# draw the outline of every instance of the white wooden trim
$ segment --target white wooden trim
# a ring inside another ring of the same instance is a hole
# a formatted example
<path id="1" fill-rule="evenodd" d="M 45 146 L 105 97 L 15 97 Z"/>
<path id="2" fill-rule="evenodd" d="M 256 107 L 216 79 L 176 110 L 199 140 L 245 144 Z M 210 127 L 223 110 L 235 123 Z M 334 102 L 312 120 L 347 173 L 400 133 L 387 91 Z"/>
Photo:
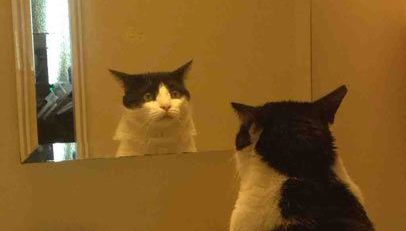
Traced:
<path id="1" fill-rule="evenodd" d="M 82 20 L 82 5 L 81 0 L 69 0 L 69 5 L 71 33 L 72 55 L 72 65 L 73 87 L 74 108 L 75 128 L 77 148 L 77 155 L 78 159 L 85 159 L 89 158 L 88 146 L 87 125 L 86 102 L 85 98 L 86 96 L 84 76 L 84 66 L 83 43 L 83 38 L 82 33 L 83 29 Z"/>
<path id="2" fill-rule="evenodd" d="M 37 148 L 38 144 L 36 113 L 35 88 L 35 78 L 33 50 L 33 43 L 31 21 L 31 13 L 30 0 L 12 0 L 12 8 L 14 32 L 15 53 L 16 71 L 18 117 L 19 139 L 21 161 L 23 161 Z"/>

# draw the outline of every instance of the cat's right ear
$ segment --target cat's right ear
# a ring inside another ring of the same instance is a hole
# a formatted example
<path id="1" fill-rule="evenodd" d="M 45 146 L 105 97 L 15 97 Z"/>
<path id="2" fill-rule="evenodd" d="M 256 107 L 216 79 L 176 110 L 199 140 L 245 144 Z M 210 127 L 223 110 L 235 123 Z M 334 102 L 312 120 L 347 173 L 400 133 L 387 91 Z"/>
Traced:
<path id="1" fill-rule="evenodd" d="M 252 123 L 255 119 L 257 114 L 257 108 L 255 107 L 239 103 L 232 102 L 231 105 L 238 116 L 242 124 Z"/>
<path id="2" fill-rule="evenodd" d="M 130 75 L 125 73 L 110 69 L 109 70 L 110 72 L 120 84 L 123 88 L 127 88 L 125 87 L 127 86 L 129 82 L 131 77 L 130 76 Z"/>
<path id="3" fill-rule="evenodd" d="M 186 76 L 189 71 L 191 67 L 191 65 L 193 62 L 193 60 L 191 60 L 189 61 L 181 66 L 181 67 L 178 68 L 172 72 L 175 76 L 181 78 L 182 80 L 186 78 Z"/>
<path id="4" fill-rule="evenodd" d="M 329 124 L 333 124 L 335 116 L 336 113 L 343 99 L 347 93 L 347 88 L 344 84 L 342 86 L 333 91 L 320 99 L 314 102 L 323 119 L 327 121 Z"/>

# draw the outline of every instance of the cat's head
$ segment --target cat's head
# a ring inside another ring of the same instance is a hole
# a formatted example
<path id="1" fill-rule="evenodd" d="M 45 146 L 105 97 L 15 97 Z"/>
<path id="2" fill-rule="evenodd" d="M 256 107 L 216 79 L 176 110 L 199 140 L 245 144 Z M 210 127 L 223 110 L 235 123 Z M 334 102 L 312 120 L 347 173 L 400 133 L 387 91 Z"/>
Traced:
<path id="1" fill-rule="evenodd" d="M 190 61 L 173 71 L 167 72 L 160 72 L 137 74 L 128 74 L 110 69 L 110 71 L 120 83 L 124 90 L 124 94 L 122 100 L 124 106 L 128 111 L 132 111 L 138 114 L 142 114 L 144 117 L 152 122 L 175 119 L 179 120 L 187 111 L 190 98 L 190 93 L 185 85 L 185 79 L 191 65 L 192 61 Z"/>
<path id="2" fill-rule="evenodd" d="M 284 174 L 295 177 L 306 176 L 315 177 L 328 171 L 334 163 L 335 159 L 334 144 L 334 139 L 330 131 L 329 127 L 334 121 L 335 115 L 338 108 L 347 91 L 346 86 L 344 85 L 322 98 L 312 103 L 308 102 L 278 102 L 268 103 L 262 106 L 257 107 L 245 105 L 237 103 L 231 103 L 240 118 L 241 124 L 239 131 L 236 137 L 236 149 L 241 152 L 250 152 L 261 157 L 267 164 Z"/>

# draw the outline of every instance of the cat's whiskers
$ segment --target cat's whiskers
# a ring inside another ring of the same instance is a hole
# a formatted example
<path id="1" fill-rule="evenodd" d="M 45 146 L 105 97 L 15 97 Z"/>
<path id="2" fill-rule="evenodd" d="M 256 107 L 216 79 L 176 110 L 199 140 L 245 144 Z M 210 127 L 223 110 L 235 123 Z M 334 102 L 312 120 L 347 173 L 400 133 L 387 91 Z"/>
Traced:
<path id="1" fill-rule="evenodd" d="M 159 111 L 154 111 L 150 112 L 149 116 L 150 120 L 154 121 L 158 119 L 160 117 L 162 117 L 163 113 Z"/>
<path id="2" fill-rule="evenodd" d="M 173 118 L 179 119 L 182 118 L 181 113 L 177 112 L 168 112 L 168 115 L 172 117 Z"/>

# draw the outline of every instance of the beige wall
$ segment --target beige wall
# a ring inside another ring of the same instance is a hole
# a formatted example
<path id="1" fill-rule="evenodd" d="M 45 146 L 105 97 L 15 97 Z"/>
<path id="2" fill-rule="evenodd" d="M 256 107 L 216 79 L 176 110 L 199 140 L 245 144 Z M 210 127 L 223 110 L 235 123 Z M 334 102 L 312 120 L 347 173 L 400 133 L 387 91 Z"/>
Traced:
<path id="1" fill-rule="evenodd" d="M 334 128 L 340 153 L 349 169 L 350 173 L 360 185 L 364 192 L 369 212 L 377 226 L 377 230 L 406 230 L 406 209 L 404 205 L 406 200 L 406 2 L 402 0 L 371 0 L 367 1 L 355 0 L 313 0 L 313 58 L 312 62 L 314 91 L 316 98 L 344 83 L 348 85 L 349 92 L 338 114 Z"/>
<path id="2" fill-rule="evenodd" d="M 121 98 L 122 90 L 107 70 L 112 68 L 131 73 L 172 70 L 193 58 L 194 62 L 187 83 L 192 95 L 195 122 L 198 133 L 196 140 L 198 149 L 203 151 L 224 150 L 232 150 L 237 122 L 230 106 L 231 101 L 260 104 L 268 100 L 288 99 L 305 100 L 310 99 L 310 0 L 274 0 L 242 1 L 219 0 L 201 1 L 180 0 L 138 1 L 117 0 L 112 2 L 95 0 L 85 0 L 83 6 L 83 27 L 84 59 L 89 147 L 91 157 L 110 156 L 114 154 L 117 144 L 112 138 L 122 111 Z"/>

